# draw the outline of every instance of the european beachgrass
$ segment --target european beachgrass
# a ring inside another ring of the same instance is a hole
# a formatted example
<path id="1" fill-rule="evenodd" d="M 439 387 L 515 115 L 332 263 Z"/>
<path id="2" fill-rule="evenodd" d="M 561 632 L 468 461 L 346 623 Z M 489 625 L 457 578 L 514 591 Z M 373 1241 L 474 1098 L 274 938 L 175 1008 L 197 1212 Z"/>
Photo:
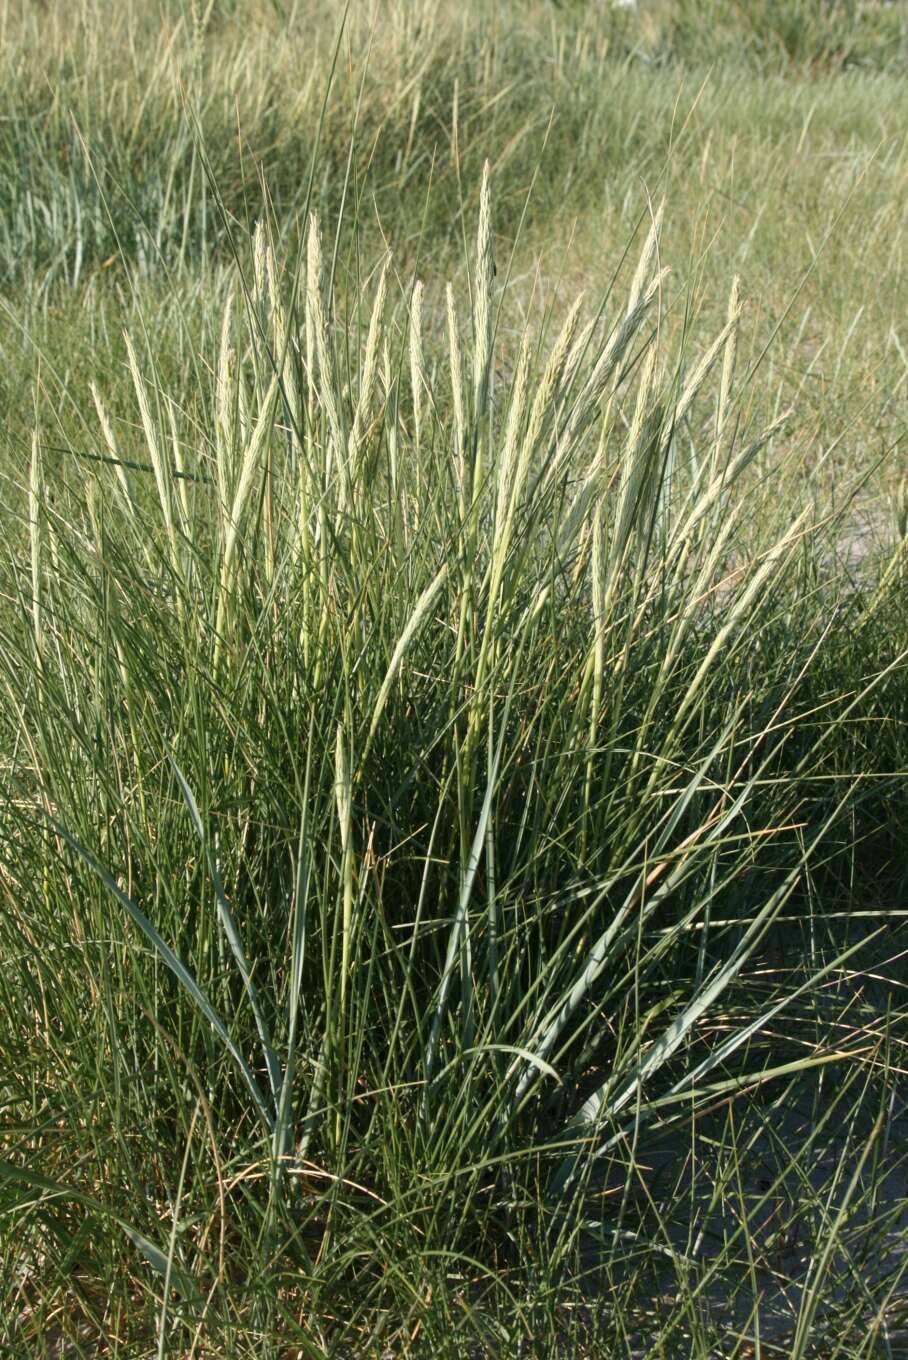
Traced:
<path id="1" fill-rule="evenodd" d="M 505 332 L 497 309 L 507 261 L 493 262 L 493 184 L 485 167 L 466 292 L 400 278 L 389 253 L 370 262 L 358 320 L 336 316 L 334 229 L 311 214 L 300 258 L 276 256 L 266 218 L 256 230 L 248 268 L 236 263 L 215 352 L 193 355 L 204 419 L 190 417 L 163 387 L 141 332 L 123 338 L 133 402 L 130 428 L 110 416 L 102 373 L 92 387 L 99 459 L 68 466 L 35 436 L 22 489 L 24 548 L 10 547 L 2 664 L 5 759 L 2 998 L 11 1026 L 1 1083 L 16 1123 L 1 1169 L 7 1326 L 22 1348 L 65 1330 L 73 1354 L 225 1355 L 696 1354 L 783 1354 L 888 1355 L 903 1269 L 886 1255 L 900 1220 L 880 1192 L 893 1160 L 898 1029 L 863 1011 L 855 970 L 884 951 L 879 912 L 836 931 L 832 883 L 846 880 L 869 811 L 861 771 L 892 769 L 886 714 L 902 679 L 883 624 L 905 560 L 899 549 L 874 590 L 834 610 L 824 569 L 829 540 L 807 505 L 786 507 L 771 535 L 751 522 L 752 488 L 776 476 L 786 416 L 749 428 L 749 370 L 735 362 L 742 301 L 731 281 L 726 323 L 713 338 L 666 347 L 658 208 L 625 297 L 578 302 L 541 331 Z M 810 1136 L 789 1146 L 772 1118 L 789 1097 L 808 1102 Z M 761 1352 L 762 1299 L 775 1287 L 789 1311 Z M 793 1294 L 778 1287 L 792 1240 L 804 1268 Z M 772 1168 L 755 1191 L 748 1160 L 767 1137 Z M 825 1136 L 853 1124 L 819 1183 Z"/>

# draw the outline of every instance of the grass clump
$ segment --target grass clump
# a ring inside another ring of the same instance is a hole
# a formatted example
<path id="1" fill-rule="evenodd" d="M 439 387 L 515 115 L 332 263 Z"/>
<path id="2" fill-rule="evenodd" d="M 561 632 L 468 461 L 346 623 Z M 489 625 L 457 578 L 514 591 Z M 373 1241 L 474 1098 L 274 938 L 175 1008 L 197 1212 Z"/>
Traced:
<path id="1" fill-rule="evenodd" d="M 37 1062 L 55 1065 L 4 1166 L 29 1278 L 38 1267 L 98 1278 L 124 1259 L 112 1246 L 118 1226 L 150 1268 L 143 1299 L 163 1351 L 232 1341 L 238 1352 L 281 1335 L 310 1354 L 441 1344 L 452 1307 L 476 1346 L 486 1346 L 513 1310 L 512 1336 L 535 1336 L 543 1299 L 568 1299 L 626 1258 L 651 1276 L 659 1235 L 646 1239 L 631 1180 L 611 1203 L 599 1168 L 636 1167 L 636 1147 L 696 1113 L 781 1077 L 860 1059 L 821 1025 L 809 1056 L 775 1037 L 774 1020 L 841 977 L 857 943 L 821 941 L 798 981 L 763 993 L 742 983 L 804 908 L 805 891 L 847 860 L 855 775 L 838 783 L 825 758 L 884 717 L 873 704 L 903 663 L 895 654 L 846 692 L 815 693 L 837 627 L 824 618 L 820 536 L 805 507 L 771 540 L 746 532 L 745 476 L 785 426 L 747 430 L 735 376 L 741 302 L 734 282 L 723 329 L 684 370 L 660 343 L 659 210 L 625 298 L 589 316 L 578 301 L 555 334 L 522 333 L 507 373 L 499 371 L 490 174 L 483 178 L 467 327 L 448 287 L 444 353 L 426 350 L 423 283 L 401 286 L 388 256 L 374 261 L 361 330 L 338 328 L 319 222 L 310 217 L 305 256 L 282 269 L 263 225 L 224 305 L 218 354 L 198 358 L 204 418 L 190 420 L 157 381 L 152 355 L 125 336 L 136 417 L 119 429 L 93 387 L 105 460 L 68 485 L 35 436 L 27 490 L 28 553 L 9 558 L 4 722 L 9 738 L 7 984 L 29 1000 L 11 1040 L 10 1097 L 20 1109 Z M 583 1304 L 584 1327 L 627 1324 L 600 1300 Z M 811 780 L 830 781 L 828 795 L 804 799 Z M 106 1224 L 106 1251 L 92 1242 L 91 1221 Z"/>
<path id="2" fill-rule="evenodd" d="M 0 216 L 10 327 L 2 385 L 35 393 L 5 434 L 0 833 L 3 1152 L 0 1162 L 0 1343 L 23 1354 L 392 1356 L 657 1355 L 896 1356 L 906 1333 L 902 958 L 906 744 L 904 495 L 891 476 L 892 531 L 874 519 L 874 551 L 855 539 L 851 507 L 875 475 L 868 444 L 900 440 L 900 335 L 862 325 L 850 275 L 838 268 L 859 228 L 822 194 L 806 120 L 786 161 L 801 90 L 770 75 L 780 16 L 768 5 L 714 26 L 716 48 L 737 33 L 741 107 L 774 91 L 777 128 L 739 154 L 752 190 L 772 144 L 780 177 L 796 176 L 810 249 L 796 334 L 784 329 L 795 300 L 764 297 L 771 335 L 748 323 L 739 279 L 718 285 L 689 201 L 710 177 L 730 187 L 729 158 L 667 123 L 661 84 L 695 69 L 685 33 L 709 27 L 694 3 L 603 16 L 531 5 L 504 17 L 398 5 L 372 34 L 388 80 L 357 76 L 354 115 L 312 78 L 291 117 L 262 93 L 271 16 L 243 60 L 235 43 L 243 7 L 138 14 L 108 84 L 89 94 L 66 61 L 96 62 L 97 15 L 67 37 L 50 9 L 42 57 L 15 66 L 23 105 L 0 133 L 0 175 L 23 171 Z M 667 208 L 653 206 L 584 296 L 552 296 L 542 239 L 575 212 L 579 258 L 590 250 L 582 216 L 629 193 L 625 182 L 596 197 L 581 147 L 605 117 L 597 84 L 604 62 L 630 100 L 614 166 L 627 176 L 634 146 L 662 165 Z M 878 21 L 803 4 L 785 78 L 841 79 L 812 107 L 832 146 L 843 89 L 870 128 L 871 104 L 819 38 Z M 888 295 L 865 303 L 874 321 L 896 315 L 901 247 L 881 171 L 904 166 L 891 137 L 876 162 L 861 142 L 846 170 L 868 189 L 863 249 L 889 235 Z M 237 161 L 221 108 L 230 83 L 280 169 Z M 542 151 L 530 152 L 544 71 L 571 94 Z M 762 290 L 774 242 L 797 233 L 770 207 L 747 239 Z M 347 51 L 323 18 L 310 37 L 326 68 L 340 51 L 353 73 L 368 34 L 353 15 Z M 38 117 L 41 60 L 74 82 Z M 720 77 L 699 96 L 733 143 Z M 17 36 L 45 19 L 7 7 L 2 19 Z M 807 322 L 815 305 L 830 336 L 831 365 Z M 295 10 L 279 62 L 300 42 Z M 871 372 L 880 401 L 854 395 Z M 426 69 L 410 69 L 418 30 Z M 553 148 L 563 177 L 545 183 Z"/>

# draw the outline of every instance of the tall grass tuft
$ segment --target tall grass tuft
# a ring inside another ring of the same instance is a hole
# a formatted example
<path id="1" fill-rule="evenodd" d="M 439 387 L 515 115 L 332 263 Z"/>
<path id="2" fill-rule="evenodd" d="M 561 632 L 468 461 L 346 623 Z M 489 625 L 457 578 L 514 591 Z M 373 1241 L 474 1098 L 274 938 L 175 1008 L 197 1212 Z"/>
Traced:
<path id="1" fill-rule="evenodd" d="M 783 1026 L 843 971 L 860 942 L 844 938 L 771 987 L 781 948 L 829 867 L 846 859 L 856 788 L 829 768 L 822 798 L 810 781 L 904 665 L 897 649 L 849 690 L 818 694 L 816 678 L 837 635 L 824 619 L 821 538 L 806 504 L 770 540 L 746 531 L 755 459 L 771 475 L 786 417 L 750 430 L 734 361 L 742 306 L 734 280 L 724 327 L 697 357 L 668 350 L 661 325 L 669 273 L 659 264 L 660 207 L 623 303 L 610 296 L 594 317 L 578 299 L 553 341 L 528 329 L 508 348 L 498 328 L 491 169 L 481 179 L 469 325 L 455 291 L 420 279 L 397 289 L 388 257 L 375 259 L 362 328 L 342 326 L 315 213 L 300 260 L 283 260 L 260 225 L 249 279 L 237 270 L 213 353 L 198 358 L 205 420 L 193 422 L 162 387 L 137 335 L 123 341 L 136 401 L 131 427 L 110 420 L 102 377 L 91 390 L 108 459 L 75 485 L 34 444 L 27 482 L 28 560 L 11 551 L 2 668 L 8 796 L 3 807 L 6 995 L 17 994 L 18 1052 L 43 1053 L 48 1074 L 40 1094 L 16 1060 L 6 1076 L 19 1123 L 2 1167 L 29 1272 L 77 1270 L 90 1279 L 123 1267 L 94 1237 L 132 1243 L 159 1355 L 294 1344 L 306 1355 L 451 1353 L 498 1345 L 545 1334 L 545 1299 L 609 1279 L 619 1300 L 667 1254 L 692 1306 L 715 1273 L 709 1259 L 678 1250 L 655 1205 L 629 1193 L 652 1141 L 771 1083 L 862 1064 L 855 1039 L 791 1049 Z M 877 1048 L 867 1079 L 882 1092 L 892 1061 Z M 594 1291 L 583 1316 L 625 1326 Z M 799 1354 L 817 1313 L 813 1295 L 797 1323 Z M 863 1162 L 833 1224 L 842 1230 Z"/>

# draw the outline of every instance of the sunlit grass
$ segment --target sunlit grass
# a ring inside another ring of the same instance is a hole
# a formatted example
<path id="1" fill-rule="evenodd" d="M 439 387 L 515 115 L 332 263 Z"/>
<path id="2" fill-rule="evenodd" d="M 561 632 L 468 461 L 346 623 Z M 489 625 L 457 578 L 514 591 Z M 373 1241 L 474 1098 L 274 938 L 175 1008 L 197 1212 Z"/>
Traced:
<path id="1" fill-rule="evenodd" d="M 8 389 L 21 395 L 4 440 L 6 546 L 0 619 L 3 1063 L 1 1339 L 24 1353 L 191 1355 L 895 1355 L 904 1330 L 903 825 L 906 810 L 905 525 L 898 470 L 874 462 L 903 437 L 902 239 L 894 208 L 905 160 L 895 133 L 868 145 L 898 51 L 866 83 L 821 59 L 858 130 L 841 184 L 816 166 L 841 137 L 831 87 L 799 113 L 805 87 L 767 77 L 773 34 L 744 42 L 737 102 L 719 74 L 678 113 L 688 39 L 656 9 L 601 20 L 530 6 L 461 17 L 452 9 L 389 6 L 372 29 L 353 14 L 349 54 L 331 13 L 309 33 L 311 80 L 285 109 L 274 94 L 302 36 L 276 4 L 242 50 L 244 12 L 118 10 L 119 54 L 94 90 L 76 72 L 101 60 L 99 20 L 6 7 L 2 23 L 18 43 L 43 24 L 43 48 L 13 70 L 21 98 L 0 171 L 20 183 L 2 225 Z M 608 107 L 594 73 L 605 62 L 630 102 L 611 183 L 594 155 Z M 527 49 L 561 89 L 569 125 L 549 131 L 539 86 L 508 83 Z M 262 147 L 268 194 L 219 120 L 239 88 L 241 121 Z M 805 3 L 789 59 L 823 36 Z M 778 121 L 744 137 L 762 97 Z M 42 65 L 62 78 L 42 113 Z M 854 548 L 859 496 L 873 535 Z M 870 296 L 849 251 L 881 282 Z"/>

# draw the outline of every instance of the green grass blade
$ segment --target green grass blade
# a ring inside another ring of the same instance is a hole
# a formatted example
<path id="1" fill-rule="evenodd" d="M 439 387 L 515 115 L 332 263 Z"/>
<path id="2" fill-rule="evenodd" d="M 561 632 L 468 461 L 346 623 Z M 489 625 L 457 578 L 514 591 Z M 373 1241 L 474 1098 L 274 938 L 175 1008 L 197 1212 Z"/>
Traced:
<path id="1" fill-rule="evenodd" d="M 235 1063 L 257 1110 L 269 1133 L 273 1132 L 274 1118 L 253 1073 L 231 1037 L 225 1024 L 190 972 L 177 957 L 142 911 L 120 887 L 97 858 L 49 814 L 45 814 L 56 832 L 91 869 L 126 911 L 160 958 L 181 984 L 195 1005 L 209 1022 Z"/>

